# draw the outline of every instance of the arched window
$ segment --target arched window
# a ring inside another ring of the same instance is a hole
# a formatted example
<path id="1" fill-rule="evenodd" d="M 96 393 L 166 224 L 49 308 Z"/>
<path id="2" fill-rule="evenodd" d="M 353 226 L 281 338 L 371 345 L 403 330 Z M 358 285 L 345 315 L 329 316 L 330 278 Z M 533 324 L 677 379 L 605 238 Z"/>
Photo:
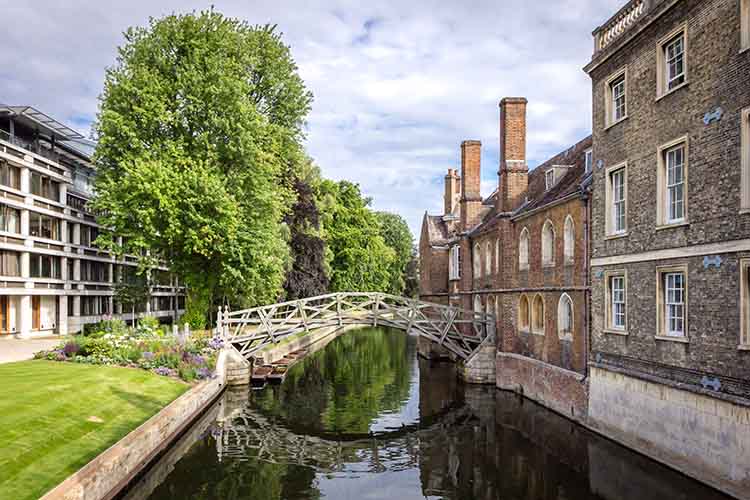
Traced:
<path id="1" fill-rule="evenodd" d="M 475 312 L 482 312 L 482 305 L 481 298 L 479 295 L 475 295 L 474 298 L 474 306 L 473 308 Z"/>
<path id="2" fill-rule="evenodd" d="M 551 221 L 547 220 L 542 229 L 542 265 L 554 265 L 554 238 L 555 238 L 553 226 Z"/>
<path id="3" fill-rule="evenodd" d="M 488 276 L 492 274 L 492 253 L 491 242 L 487 240 L 485 247 L 485 272 Z"/>
<path id="4" fill-rule="evenodd" d="M 521 295 L 519 302 L 518 311 L 518 320 L 519 330 L 526 332 L 528 332 L 530 327 L 530 312 L 529 303 L 528 299 L 526 295 Z"/>
<path id="5" fill-rule="evenodd" d="M 479 244 L 480 243 L 476 243 L 474 247 L 473 264 L 474 278 L 481 277 L 481 248 Z"/>
<path id="6" fill-rule="evenodd" d="M 495 242 L 495 272 L 500 275 L 500 241 L 498 237 Z"/>
<path id="7" fill-rule="evenodd" d="M 494 300 L 491 296 L 486 299 L 485 312 L 488 316 L 489 315 L 493 314 L 493 308 L 494 308 L 492 304 Z"/>
<path id="8" fill-rule="evenodd" d="M 495 299 L 495 311 L 494 311 L 496 318 L 497 321 L 499 321 L 500 315 L 500 296 L 497 296 Z"/>
<path id="9" fill-rule="evenodd" d="M 564 253 L 565 263 L 574 263 L 575 230 L 574 223 L 572 218 L 569 214 L 566 218 L 564 228 Z"/>
<path id="10" fill-rule="evenodd" d="M 520 233 L 519 242 L 519 269 L 523 270 L 528 269 L 529 265 L 529 234 L 528 229 L 524 227 Z"/>
<path id="11" fill-rule="evenodd" d="M 543 335 L 545 334 L 545 312 L 544 301 L 541 294 L 537 294 L 534 298 L 532 306 L 532 329 L 533 333 Z"/>
<path id="12" fill-rule="evenodd" d="M 560 339 L 573 341 L 573 325 L 574 327 L 573 304 L 572 299 L 565 293 L 563 293 L 560 298 L 558 305 L 558 317 L 557 321 L 558 325 L 558 335 Z"/>

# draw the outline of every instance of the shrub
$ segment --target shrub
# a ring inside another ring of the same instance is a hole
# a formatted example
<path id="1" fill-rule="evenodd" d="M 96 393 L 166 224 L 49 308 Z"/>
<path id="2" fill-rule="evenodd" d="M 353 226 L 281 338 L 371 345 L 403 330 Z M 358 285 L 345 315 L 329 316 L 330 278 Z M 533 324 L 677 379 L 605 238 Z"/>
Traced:
<path id="1" fill-rule="evenodd" d="M 139 320 L 139 329 L 154 331 L 160 329 L 160 323 L 158 319 L 152 316 L 145 316 Z"/>
<path id="2" fill-rule="evenodd" d="M 91 337 L 85 337 L 77 341 L 80 347 L 80 354 L 83 356 L 92 356 L 112 358 L 115 352 L 115 347 L 108 339 Z"/>
<path id="3" fill-rule="evenodd" d="M 100 337 L 106 334 L 121 335 L 127 334 L 128 328 L 125 322 L 119 319 L 106 319 L 98 322 L 84 325 L 82 332 L 84 336 Z"/>
<path id="4" fill-rule="evenodd" d="M 66 343 L 63 348 L 63 353 L 68 357 L 72 357 L 76 355 L 80 350 L 80 345 L 74 340 Z"/>

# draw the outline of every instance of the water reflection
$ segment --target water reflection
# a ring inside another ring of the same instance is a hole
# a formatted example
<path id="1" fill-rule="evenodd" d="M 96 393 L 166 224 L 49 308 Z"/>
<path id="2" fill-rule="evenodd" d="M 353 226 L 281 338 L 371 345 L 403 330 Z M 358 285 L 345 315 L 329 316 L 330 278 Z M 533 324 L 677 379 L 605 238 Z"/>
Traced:
<path id="1" fill-rule="evenodd" d="M 263 499 L 456 499 L 529 499 L 582 500 L 719 499 L 725 497 L 649 460 L 601 438 L 539 406 L 495 389 L 459 384 L 453 364 L 432 364 L 415 356 L 415 338 L 381 329 L 364 329 L 340 337 L 290 370 L 286 383 L 257 392 L 227 391 L 219 404 L 130 491 L 130 498 Z"/>

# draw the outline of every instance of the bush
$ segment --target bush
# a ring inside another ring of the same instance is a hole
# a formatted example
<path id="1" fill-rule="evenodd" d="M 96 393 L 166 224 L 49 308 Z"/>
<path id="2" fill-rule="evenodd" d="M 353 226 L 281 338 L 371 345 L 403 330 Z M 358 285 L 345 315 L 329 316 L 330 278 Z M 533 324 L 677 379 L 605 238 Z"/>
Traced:
<path id="1" fill-rule="evenodd" d="M 104 320 L 94 323 L 84 325 L 82 332 L 84 336 L 101 337 L 106 334 L 120 335 L 124 335 L 128 332 L 128 328 L 125 322 L 119 319 L 107 319 L 109 320 Z"/>
<path id="2" fill-rule="evenodd" d="M 112 358 L 115 353 L 115 346 L 108 339 L 91 337 L 85 337 L 77 340 L 80 347 L 79 352 L 81 356 L 91 356 Z"/>
<path id="3" fill-rule="evenodd" d="M 139 329 L 155 331 L 160 329 L 160 323 L 158 319 L 152 316 L 145 316 L 139 320 Z"/>

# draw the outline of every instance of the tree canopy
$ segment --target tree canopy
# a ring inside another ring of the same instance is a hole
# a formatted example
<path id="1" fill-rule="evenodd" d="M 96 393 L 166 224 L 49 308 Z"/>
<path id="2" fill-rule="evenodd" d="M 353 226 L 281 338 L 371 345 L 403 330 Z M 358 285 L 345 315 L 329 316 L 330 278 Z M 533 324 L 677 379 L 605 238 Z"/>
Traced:
<path id="1" fill-rule="evenodd" d="M 406 286 L 406 279 L 407 267 L 412 258 L 414 246 L 413 237 L 405 220 L 399 215 L 387 212 L 375 212 L 380 225 L 380 234 L 386 243 L 394 252 L 394 258 L 391 264 L 390 275 L 391 281 L 388 289 L 389 293 L 397 295 L 403 294 Z"/>
<path id="2" fill-rule="evenodd" d="M 98 168 L 95 207 L 101 212 L 100 222 L 113 231 L 100 237 L 99 244 L 115 252 L 144 255 L 143 266 L 153 265 L 156 258 L 165 258 L 198 298 L 194 302 L 213 302 L 218 296 L 242 306 L 271 302 L 279 297 L 289 263 L 288 232 L 282 221 L 295 197 L 289 175 L 305 158 L 300 143 L 311 100 L 288 49 L 273 26 L 252 26 L 211 11 L 151 19 L 148 27 L 128 29 L 115 65 L 108 69 L 94 131 L 99 141 L 95 156 Z"/>

